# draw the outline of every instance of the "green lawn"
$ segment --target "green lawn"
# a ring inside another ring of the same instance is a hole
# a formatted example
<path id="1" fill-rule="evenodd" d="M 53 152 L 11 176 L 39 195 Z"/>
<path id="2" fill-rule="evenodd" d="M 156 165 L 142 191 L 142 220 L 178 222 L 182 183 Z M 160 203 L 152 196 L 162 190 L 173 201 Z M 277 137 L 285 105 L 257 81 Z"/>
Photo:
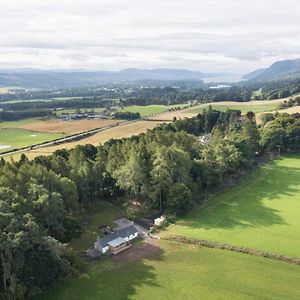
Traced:
<path id="1" fill-rule="evenodd" d="M 179 107 L 183 107 L 187 105 L 185 104 L 180 104 L 176 105 L 155 105 L 141 106 L 135 105 L 131 106 L 127 106 L 122 109 L 120 108 L 118 108 L 119 111 L 138 112 L 140 113 L 142 117 L 167 111 L 170 109 L 176 108 Z"/>
<path id="2" fill-rule="evenodd" d="M 269 103 L 271 104 L 259 104 L 239 105 L 228 105 L 230 106 L 222 105 L 212 105 L 212 108 L 219 111 L 226 112 L 227 109 L 241 110 L 242 114 L 243 114 L 249 111 L 254 111 L 252 112 L 257 113 L 271 111 L 276 110 L 277 106 L 278 108 L 278 103 L 273 103 L 275 104 Z M 205 106 L 187 111 L 189 113 L 202 113 L 204 109 L 207 109 L 209 105 L 205 105 Z"/>
<path id="3" fill-rule="evenodd" d="M 300 257 L 300 155 L 289 155 L 271 162 L 263 166 L 257 171 L 255 175 L 251 174 L 241 183 L 225 192 L 220 194 L 212 199 L 205 205 L 195 207 L 188 215 L 174 225 L 170 226 L 163 234 L 170 235 L 179 235 L 194 238 L 212 240 L 261 249 L 266 251 Z"/>
<path id="4" fill-rule="evenodd" d="M 62 134 L 46 133 L 31 131 L 22 129 L 10 128 L 0 128 L 0 152 L 2 152 L 15 149 L 15 148 L 19 148 L 24 147 L 43 142 L 50 141 L 63 136 Z M 10 146 L 11 147 L 6 147 L 6 146 Z"/>
<path id="5" fill-rule="evenodd" d="M 211 300 L 216 299 L 236 299 L 243 300 L 250 299 L 254 300 L 261 299 L 300 299 L 299 283 L 300 279 L 300 270 L 299 266 L 248 255 L 220 250 L 194 247 L 182 244 L 160 241 L 159 246 L 155 245 L 149 246 L 148 251 L 156 253 L 142 259 L 131 257 L 124 261 L 107 258 L 92 265 L 88 273 L 83 274 L 59 287 L 53 289 L 40 300 L 66 300 L 135 299 L 147 300 L 162 299 L 207 299 Z M 140 243 L 134 247 L 144 247 Z"/>

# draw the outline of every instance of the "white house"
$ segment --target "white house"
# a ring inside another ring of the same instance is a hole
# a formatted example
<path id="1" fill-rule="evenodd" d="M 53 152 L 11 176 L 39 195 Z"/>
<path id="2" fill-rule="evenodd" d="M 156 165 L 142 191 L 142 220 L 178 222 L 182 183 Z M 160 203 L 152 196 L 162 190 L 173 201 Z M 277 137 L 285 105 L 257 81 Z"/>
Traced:
<path id="1" fill-rule="evenodd" d="M 97 251 L 103 254 L 109 252 L 112 254 L 116 254 L 122 251 L 123 251 L 131 246 L 129 242 L 134 239 L 138 237 L 138 232 L 134 226 L 130 224 L 130 226 L 124 228 L 120 230 L 115 233 L 109 235 L 102 238 L 98 237 L 96 243 L 95 241 L 94 247 Z"/>

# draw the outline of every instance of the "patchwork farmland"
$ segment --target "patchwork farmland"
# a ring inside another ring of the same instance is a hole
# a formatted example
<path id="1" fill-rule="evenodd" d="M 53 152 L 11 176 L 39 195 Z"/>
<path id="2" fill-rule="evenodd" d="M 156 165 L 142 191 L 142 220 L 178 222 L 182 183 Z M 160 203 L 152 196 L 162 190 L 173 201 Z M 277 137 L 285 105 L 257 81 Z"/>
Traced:
<path id="1" fill-rule="evenodd" d="M 249 103 L 245 102 L 241 103 L 233 102 L 222 102 L 205 104 L 201 104 L 188 108 L 183 108 L 187 105 L 172 105 L 168 106 L 160 105 L 138 106 L 129 106 L 124 108 L 124 111 L 138 112 L 147 119 L 152 121 L 139 121 L 134 124 L 120 124 L 116 127 L 104 131 L 87 138 L 74 142 L 70 142 L 26 152 L 26 154 L 30 159 L 42 154 L 46 155 L 51 153 L 56 150 L 65 148 L 69 149 L 77 145 L 90 143 L 94 145 L 105 142 L 111 138 L 116 139 L 136 135 L 154 127 L 161 123 L 172 121 L 175 116 L 178 119 L 190 118 L 195 116 L 211 105 L 215 109 L 225 111 L 228 109 L 240 109 L 244 113 L 250 110 L 257 112 L 262 112 L 274 110 L 283 99 L 269 101 L 257 101 Z M 29 119 L 13 122 L 4 122 L 0 123 L 0 130 L 6 128 L 12 128 L 52 134 L 59 134 L 59 137 L 75 134 L 96 128 L 100 128 L 119 123 L 120 121 L 111 119 L 103 120 L 80 120 L 69 122 L 56 119 L 50 119 L 46 120 L 38 119 Z M 45 139 L 41 139 L 40 142 L 53 140 L 57 138 L 57 135 L 49 136 Z M 31 146 L 33 141 L 29 139 L 27 142 L 17 143 L 25 146 Z M 7 157 L 13 157 L 18 160 L 21 154 L 15 154 Z M 176 110 L 179 106 L 184 109 Z M 7 148 L 1 151 L 7 151 Z"/>

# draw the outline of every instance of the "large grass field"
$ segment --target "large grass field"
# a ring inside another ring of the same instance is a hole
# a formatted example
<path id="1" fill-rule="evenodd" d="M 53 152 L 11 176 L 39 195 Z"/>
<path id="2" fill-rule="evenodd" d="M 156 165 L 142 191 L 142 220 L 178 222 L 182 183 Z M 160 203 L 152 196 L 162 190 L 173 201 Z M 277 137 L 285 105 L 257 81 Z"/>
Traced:
<path id="1" fill-rule="evenodd" d="M 216 104 L 212 105 L 212 108 L 219 111 L 226 112 L 228 109 L 241 110 L 242 114 L 244 114 L 248 112 L 249 111 L 256 113 L 271 111 L 276 110 L 277 106 L 278 108 L 278 103 L 276 103 L 256 104 L 255 102 L 252 102 L 252 104 L 244 105 L 220 105 Z M 189 110 L 188 112 L 191 113 L 202 113 L 204 109 L 208 109 L 208 105 L 205 105 L 205 106 L 194 109 Z"/>
<path id="2" fill-rule="evenodd" d="M 300 257 L 300 155 L 288 155 L 264 165 L 254 174 L 249 175 L 242 183 L 211 199 L 207 204 L 195 207 L 188 215 L 174 225 L 169 227 L 163 234 L 170 235 L 179 235 L 192 238 L 205 239 L 223 242 L 255 248 L 276 253 Z"/>
<path id="3" fill-rule="evenodd" d="M 132 299 L 150 300 L 159 299 L 231 299 L 256 299 L 284 299 L 295 300 L 300 298 L 299 282 L 300 278 L 300 270 L 299 266 L 248 255 L 213 249 L 201 248 L 177 243 L 161 241 L 155 241 L 149 244 L 139 244 L 134 246 L 135 248 L 111 258 L 107 258 L 93 264 L 88 272 L 54 289 L 39 300 L 67 300 Z"/>
<path id="4" fill-rule="evenodd" d="M 28 146 L 39 143 L 52 140 L 63 136 L 62 134 L 44 133 L 14 128 L 0 128 L 0 153 L 6 151 Z"/>

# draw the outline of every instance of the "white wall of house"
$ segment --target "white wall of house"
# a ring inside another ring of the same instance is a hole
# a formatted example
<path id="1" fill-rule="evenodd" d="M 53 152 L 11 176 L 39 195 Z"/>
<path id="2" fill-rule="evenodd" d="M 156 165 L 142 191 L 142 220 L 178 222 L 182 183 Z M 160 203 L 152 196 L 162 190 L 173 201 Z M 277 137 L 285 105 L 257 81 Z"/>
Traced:
<path id="1" fill-rule="evenodd" d="M 106 253 L 109 249 L 109 247 L 107 246 L 102 248 L 102 253 Z"/>

